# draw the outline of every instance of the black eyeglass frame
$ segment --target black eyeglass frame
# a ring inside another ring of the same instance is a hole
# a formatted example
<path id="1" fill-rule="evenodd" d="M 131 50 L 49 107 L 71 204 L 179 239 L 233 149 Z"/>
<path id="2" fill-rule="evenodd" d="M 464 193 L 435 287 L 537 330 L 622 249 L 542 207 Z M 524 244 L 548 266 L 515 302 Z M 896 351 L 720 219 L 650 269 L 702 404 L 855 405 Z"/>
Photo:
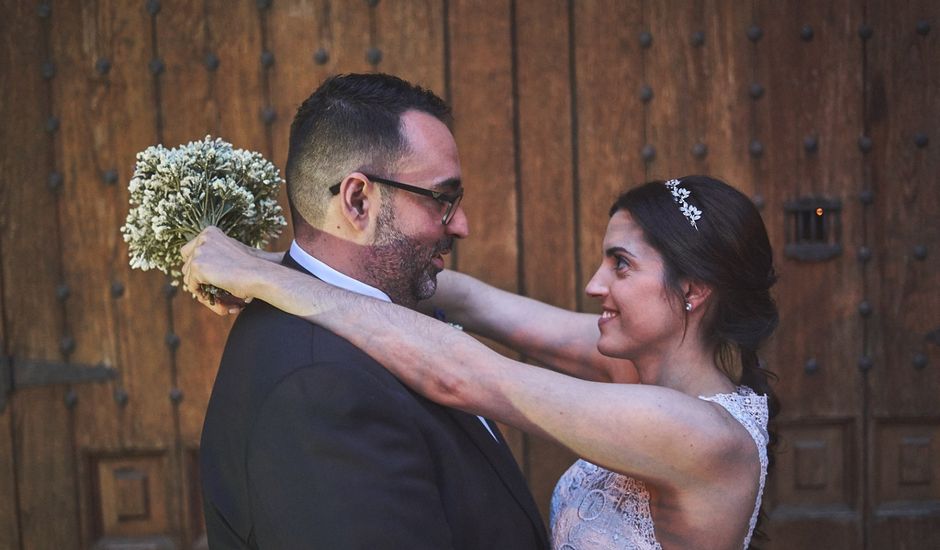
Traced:
<path id="1" fill-rule="evenodd" d="M 447 205 L 447 208 L 442 218 L 441 225 L 448 225 L 452 219 L 463 196 L 464 192 L 463 188 L 458 189 L 455 193 L 447 193 L 424 188 L 368 174 L 363 173 L 369 180 L 420 195 L 430 197 L 439 202 Z M 342 181 L 330 187 L 329 190 L 333 196 L 339 194 Z"/>

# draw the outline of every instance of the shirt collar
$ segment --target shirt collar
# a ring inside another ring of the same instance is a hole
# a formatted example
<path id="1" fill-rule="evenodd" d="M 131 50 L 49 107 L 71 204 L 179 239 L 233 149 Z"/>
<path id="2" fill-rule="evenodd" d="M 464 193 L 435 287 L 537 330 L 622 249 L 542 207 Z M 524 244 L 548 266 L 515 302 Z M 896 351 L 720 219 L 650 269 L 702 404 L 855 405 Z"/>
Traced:
<path id="1" fill-rule="evenodd" d="M 309 254 L 300 247 L 296 241 L 292 241 L 289 254 L 295 261 L 319 279 L 331 285 L 388 302 L 392 302 L 390 298 L 383 292 L 336 270 Z M 476 416 L 493 438 L 498 442 L 500 442 L 493 430 L 482 416 Z"/>
<path id="2" fill-rule="evenodd" d="M 289 254 L 295 261 L 319 279 L 329 284 L 360 294 L 372 297 L 387 302 L 391 302 L 389 296 L 380 290 L 336 270 L 303 250 L 296 241 L 292 241 Z"/>

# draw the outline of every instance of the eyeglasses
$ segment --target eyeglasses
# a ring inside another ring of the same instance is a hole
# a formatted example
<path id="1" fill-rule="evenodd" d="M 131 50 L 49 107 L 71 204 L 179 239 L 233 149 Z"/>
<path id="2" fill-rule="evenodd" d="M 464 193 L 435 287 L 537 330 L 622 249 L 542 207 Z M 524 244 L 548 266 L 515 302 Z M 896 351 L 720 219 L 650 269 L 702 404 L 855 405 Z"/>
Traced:
<path id="1" fill-rule="evenodd" d="M 448 225 L 452 219 L 464 194 L 463 188 L 458 189 L 455 193 L 446 193 L 432 190 L 403 183 L 363 173 L 369 180 L 420 195 L 430 197 L 442 204 L 447 206 L 441 221 L 442 225 Z M 341 181 L 328 189 L 334 195 L 338 195 L 341 185 Z"/>

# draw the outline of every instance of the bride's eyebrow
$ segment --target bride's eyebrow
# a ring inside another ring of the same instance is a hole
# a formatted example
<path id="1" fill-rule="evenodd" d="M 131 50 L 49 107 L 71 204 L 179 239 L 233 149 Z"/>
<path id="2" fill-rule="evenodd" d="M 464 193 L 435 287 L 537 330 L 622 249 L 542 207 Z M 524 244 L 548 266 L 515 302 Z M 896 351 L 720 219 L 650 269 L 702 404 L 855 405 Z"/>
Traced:
<path id="1" fill-rule="evenodd" d="M 631 258 L 636 259 L 636 255 L 631 252 L 625 248 L 620 246 L 613 246 L 605 249 L 604 254 L 607 257 L 612 257 L 620 253 L 628 256 Z"/>

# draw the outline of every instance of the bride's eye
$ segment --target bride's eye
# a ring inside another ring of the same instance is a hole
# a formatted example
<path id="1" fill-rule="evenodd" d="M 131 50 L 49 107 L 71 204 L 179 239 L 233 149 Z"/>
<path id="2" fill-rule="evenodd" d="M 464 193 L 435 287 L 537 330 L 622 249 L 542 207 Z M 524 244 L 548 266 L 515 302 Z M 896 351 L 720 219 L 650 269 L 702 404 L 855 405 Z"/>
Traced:
<path id="1" fill-rule="evenodd" d="M 614 256 L 614 266 L 615 270 L 619 272 L 628 269 L 631 265 L 629 261 L 625 257 L 617 255 L 619 256 Z"/>

